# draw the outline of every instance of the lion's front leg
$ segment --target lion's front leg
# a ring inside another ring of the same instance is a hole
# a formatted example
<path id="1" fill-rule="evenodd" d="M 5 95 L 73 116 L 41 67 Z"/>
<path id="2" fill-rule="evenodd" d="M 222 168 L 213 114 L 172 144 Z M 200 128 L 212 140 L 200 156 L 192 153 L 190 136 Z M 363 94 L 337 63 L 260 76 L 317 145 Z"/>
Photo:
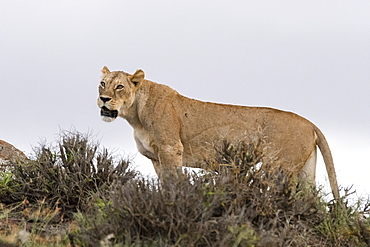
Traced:
<path id="1" fill-rule="evenodd" d="M 158 148 L 158 161 L 153 161 L 153 164 L 156 172 L 160 179 L 167 175 L 166 174 L 170 176 L 177 176 L 178 173 L 181 172 L 182 162 L 183 151 L 183 147 L 181 143 L 177 143 L 179 144 L 171 145 L 164 145 Z"/>

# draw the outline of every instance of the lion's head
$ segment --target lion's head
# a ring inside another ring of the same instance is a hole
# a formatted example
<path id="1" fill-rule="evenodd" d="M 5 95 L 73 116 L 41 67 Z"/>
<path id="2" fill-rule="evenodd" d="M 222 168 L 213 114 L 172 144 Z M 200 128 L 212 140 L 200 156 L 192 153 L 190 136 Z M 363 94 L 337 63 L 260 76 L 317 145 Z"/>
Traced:
<path id="1" fill-rule="evenodd" d="M 134 101 L 135 97 L 135 93 L 140 86 L 144 78 L 144 73 L 142 70 L 138 70 L 132 75 L 120 71 L 110 72 L 106 66 L 102 69 L 102 73 L 103 73 L 99 87 L 99 96 L 97 102 L 98 107 L 101 109 L 101 116 L 103 121 L 110 122 L 116 119 L 119 115 L 123 117 L 125 116 L 127 111 Z"/>

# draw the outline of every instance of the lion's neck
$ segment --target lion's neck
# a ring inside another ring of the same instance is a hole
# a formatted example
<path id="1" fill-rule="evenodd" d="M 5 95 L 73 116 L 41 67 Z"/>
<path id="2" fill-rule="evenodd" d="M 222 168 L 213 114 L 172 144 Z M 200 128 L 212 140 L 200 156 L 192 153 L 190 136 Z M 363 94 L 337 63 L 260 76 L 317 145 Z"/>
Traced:
<path id="1" fill-rule="evenodd" d="M 135 95 L 135 99 L 133 103 L 127 112 L 124 117 L 133 128 L 140 128 L 144 126 L 149 127 L 147 126 L 152 124 L 145 122 L 146 116 L 153 114 L 157 111 L 159 105 L 163 104 L 164 99 L 170 97 L 173 99 L 174 96 L 179 95 L 176 91 L 165 85 L 159 84 L 145 79 L 140 88 L 136 91 Z"/>
<path id="2" fill-rule="evenodd" d="M 149 95 L 152 90 L 152 85 L 155 83 L 150 81 L 145 80 L 141 86 L 135 93 L 135 99 L 132 105 L 131 106 L 127 111 L 127 113 L 123 117 L 133 128 L 142 127 L 144 123 L 141 116 L 144 109 L 146 108 Z"/>
<path id="3" fill-rule="evenodd" d="M 134 128 L 138 127 L 141 125 L 139 115 L 137 110 L 138 108 L 137 103 L 135 100 L 132 105 L 130 107 L 125 113 L 125 114 L 121 116 Z"/>

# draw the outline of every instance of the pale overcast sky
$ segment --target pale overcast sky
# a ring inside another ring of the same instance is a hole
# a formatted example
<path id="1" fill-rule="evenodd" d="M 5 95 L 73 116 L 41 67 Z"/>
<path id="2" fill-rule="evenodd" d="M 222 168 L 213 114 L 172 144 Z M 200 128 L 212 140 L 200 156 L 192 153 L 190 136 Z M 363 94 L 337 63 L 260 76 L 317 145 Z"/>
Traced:
<path id="1" fill-rule="evenodd" d="M 332 149 L 340 185 L 347 186 L 352 184 L 360 191 L 367 191 L 370 195 L 370 127 L 370 1 L 318 1 L 313 0 L 305 1 L 247 1 L 193 1 L 90 1 L 19 1 L 0 1 L 0 61 L 1 65 L 0 114 L 0 139 L 7 141 L 29 154 L 40 140 L 54 141 L 60 130 L 68 130 L 72 127 L 83 133 L 91 131 L 98 136 L 104 146 L 134 155 L 137 151 L 132 135 L 132 128 L 121 118 L 109 124 L 101 121 L 96 101 L 101 68 L 105 65 L 112 70 L 123 70 L 130 73 L 141 67 L 146 73 L 147 79 L 169 85 L 183 95 L 201 100 L 252 106 L 267 106 L 295 112 L 314 122 L 325 134 Z M 140 170 L 151 170 L 151 163 L 137 157 L 136 164 L 144 164 Z M 319 163 L 319 182 L 325 181 L 325 172 L 323 164 Z"/>

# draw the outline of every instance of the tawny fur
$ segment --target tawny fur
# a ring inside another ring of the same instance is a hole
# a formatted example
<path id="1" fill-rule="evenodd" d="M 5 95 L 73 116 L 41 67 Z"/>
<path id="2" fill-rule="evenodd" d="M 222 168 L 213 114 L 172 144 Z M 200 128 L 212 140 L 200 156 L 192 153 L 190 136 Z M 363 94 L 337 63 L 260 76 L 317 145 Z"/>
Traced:
<path id="1" fill-rule="evenodd" d="M 332 156 L 327 142 L 321 131 L 312 123 L 306 119 L 293 113 L 265 107 L 250 107 L 203 102 L 182 96 L 176 91 L 167 86 L 149 81 L 144 79 L 144 72 L 140 69 L 132 75 L 119 71 L 110 72 L 108 68 L 104 67 L 99 89 L 98 106 L 109 111 L 118 111 L 118 116 L 127 120 L 134 130 L 134 136 L 139 152 L 151 160 L 157 173 L 172 172 L 182 166 L 193 167 L 199 167 L 213 152 L 214 144 L 223 139 L 238 141 L 258 130 L 262 129 L 271 150 L 276 152 L 281 160 L 279 164 L 283 165 L 310 183 L 315 184 L 316 160 L 316 146 L 318 146 L 324 158 L 332 191 L 335 199 L 339 199 L 339 191 Z M 115 117 L 103 116 L 104 121 L 113 121 Z"/>

